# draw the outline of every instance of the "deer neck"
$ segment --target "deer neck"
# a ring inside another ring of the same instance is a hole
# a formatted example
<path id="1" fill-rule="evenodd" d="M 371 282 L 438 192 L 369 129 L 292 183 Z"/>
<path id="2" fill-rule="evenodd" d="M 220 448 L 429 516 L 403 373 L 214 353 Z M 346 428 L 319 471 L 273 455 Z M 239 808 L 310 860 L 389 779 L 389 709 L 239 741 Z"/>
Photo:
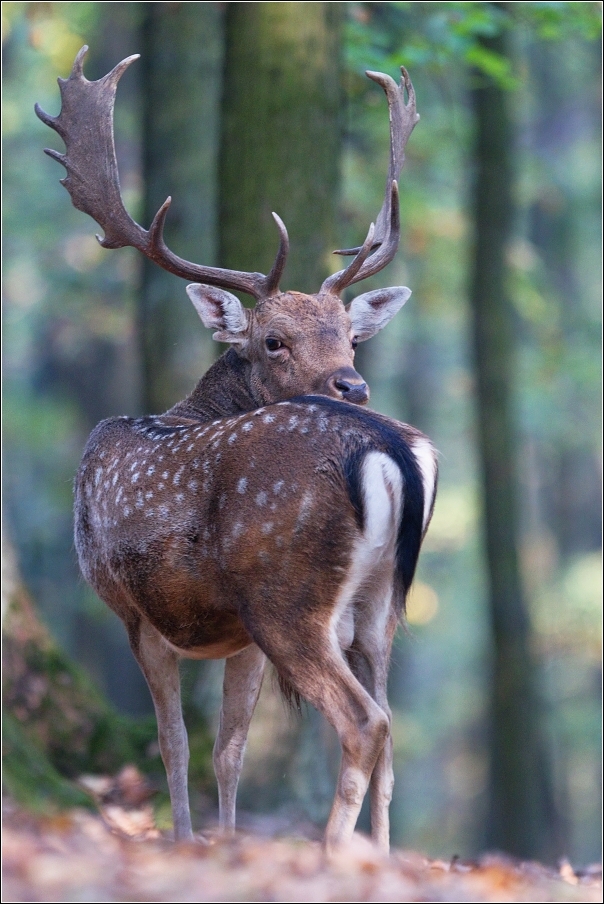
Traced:
<path id="1" fill-rule="evenodd" d="M 241 358 L 232 347 L 224 353 L 209 369 L 188 397 L 171 408 L 166 414 L 173 416 L 187 417 L 199 420 L 212 420 L 253 410 L 262 404 L 260 400 L 255 399 L 250 386 L 250 363 Z"/>

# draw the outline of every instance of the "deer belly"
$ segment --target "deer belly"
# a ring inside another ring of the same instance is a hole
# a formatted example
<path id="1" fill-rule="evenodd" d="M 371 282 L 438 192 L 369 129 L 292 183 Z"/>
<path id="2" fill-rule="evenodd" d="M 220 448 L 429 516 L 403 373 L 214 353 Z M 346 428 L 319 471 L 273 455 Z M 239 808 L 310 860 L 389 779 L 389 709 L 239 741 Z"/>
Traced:
<path id="1" fill-rule="evenodd" d="M 136 576 L 130 575 L 130 596 L 136 607 L 154 626 L 177 652 L 186 657 L 205 659 L 223 658 L 237 653 L 252 642 L 237 613 L 237 601 L 227 591 L 217 592 L 218 587 L 210 574 L 189 576 L 185 564 L 177 571 L 164 564 L 164 568 L 160 565 L 143 579 L 140 570 Z"/>
<path id="2" fill-rule="evenodd" d="M 196 659 L 218 659 L 227 658 L 239 652 L 244 649 L 252 643 L 251 639 L 241 625 L 241 636 L 231 636 L 220 641 L 187 647 L 182 647 L 168 641 L 169 646 L 177 653 L 185 658 Z"/>

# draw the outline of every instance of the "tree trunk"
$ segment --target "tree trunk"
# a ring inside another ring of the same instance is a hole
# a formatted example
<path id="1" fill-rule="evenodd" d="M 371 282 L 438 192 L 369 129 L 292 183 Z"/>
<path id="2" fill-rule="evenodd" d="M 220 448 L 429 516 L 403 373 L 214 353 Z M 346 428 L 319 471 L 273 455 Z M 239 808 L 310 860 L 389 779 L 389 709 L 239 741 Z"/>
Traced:
<path id="1" fill-rule="evenodd" d="M 243 270 L 269 272 L 278 246 L 278 234 L 270 212 L 276 211 L 286 223 L 291 241 L 291 249 L 283 287 L 314 293 L 328 273 L 327 259 L 334 245 L 341 134 L 340 44 L 341 28 L 340 3 L 285 3 L 237 2 L 226 5 L 226 51 L 220 174 L 220 265 Z"/>
<path id="2" fill-rule="evenodd" d="M 216 167 L 219 127 L 219 101 L 222 49 L 220 3 L 159 2 L 144 4 L 141 32 L 141 81 L 143 116 L 143 161 L 144 197 L 143 224 L 148 227 L 161 204 L 171 194 L 173 203 L 167 218 L 165 233 L 168 246 L 185 259 L 208 265 L 214 265 L 216 238 Z M 187 394 L 214 359 L 214 344 L 204 329 L 185 293 L 185 283 L 145 259 L 139 305 L 139 332 L 143 378 L 143 412 L 153 413 L 165 410 Z"/>
<path id="3" fill-rule="evenodd" d="M 490 796 L 486 844 L 523 857 L 554 857 L 558 852 L 549 766 L 544 742 L 534 660 L 531 648 L 531 631 L 519 570 L 516 459 L 513 406 L 514 345 L 512 311 L 506 288 L 506 249 L 511 237 L 513 213 L 512 186 L 513 125 L 507 108 L 508 98 L 501 88 L 480 76 L 481 84 L 472 91 L 476 128 L 474 207 L 475 243 L 471 294 L 478 409 L 477 414 L 483 486 L 485 536 L 489 584 L 489 600 L 493 639 L 490 757 Z M 482 40 L 485 48 L 500 54 L 506 54 L 504 39 L 500 36 Z"/>

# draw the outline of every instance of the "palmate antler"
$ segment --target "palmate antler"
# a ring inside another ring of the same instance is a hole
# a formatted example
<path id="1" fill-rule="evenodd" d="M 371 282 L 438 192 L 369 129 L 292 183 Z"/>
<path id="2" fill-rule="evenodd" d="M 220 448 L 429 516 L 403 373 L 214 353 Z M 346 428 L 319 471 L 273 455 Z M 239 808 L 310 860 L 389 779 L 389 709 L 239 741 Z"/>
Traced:
<path id="1" fill-rule="evenodd" d="M 420 117 L 416 110 L 415 92 L 407 70 L 401 65 L 401 81 L 399 86 L 388 74 L 366 71 L 367 76 L 382 86 L 387 96 L 390 121 L 390 159 L 384 201 L 374 228 L 373 223 L 363 246 L 334 252 L 340 255 L 357 255 L 348 267 L 331 276 L 323 283 L 322 290 L 339 293 L 348 286 L 374 275 L 390 263 L 397 251 L 400 239 L 400 224 L 398 186 L 398 179 L 405 160 L 405 148 L 409 137 Z M 405 103 L 405 91 L 408 99 Z"/>
<path id="2" fill-rule="evenodd" d="M 67 176 L 61 181 L 70 193 L 74 206 L 92 217 L 104 230 L 104 238 L 97 237 L 104 248 L 134 247 L 163 268 L 187 280 L 244 292 L 258 300 L 277 293 L 289 250 L 288 232 L 279 217 L 273 213 L 280 235 L 280 247 L 269 275 L 203 266 L 184 260 L 170 251 L 163 238 L 164 223 L 172 200 L 169 196 L 155 216 L 148 231 L 133 220 L 125 209 L 121 196 L 113 133 L 113 111 L 118 82 L 125 71 L 140 55 L 133 55 L 125 59 L 101 79 L 91 82 L 83 76 L 83 63 L 88 47 L 84 46 L 78 53 L 69 79 L 58 79 L 62 102 L 60 115 L 52 118 L 36 104 L 35 111 L 39 118 L 58 133 L 65 142 L 66 154 L 45 148 L 46 153 L 61 163 L 67 169 Z M 334 252 L 343 255 L 356 255 L 347 268 L 329 277 L 323 284 L 320 291 L 338 294 L 346 287 L 378 272 L 392 260 L 400 241 L 400 228 L 397 180 L 403 164 L 406 142 L 419 117 L 415 110 L 415 93 L 406 70 L 401 66 L 402 78 L 400 87 L 385 73 L 367 72 L 368 76 L 382 86 L 387 96 L 390 116 L 390 163 L 383 206 L 362 247 Z M 408 102 L 404 98 L 406 89 Z"/>
<path id="3" fill-rule="evenodd" d="M 163 268 L 180 277 L 197 282 L 242 291 L 258 299 L 275 293 L 286 262 L 289 244 L 286 228 L 278 216 L 272 213 L 280 233 L 280 247 L 273 267 L 268 275 L 208 267 L 186 261 L 170 251 L 163 238 L 164 223 L 172 200 L 169 196 L 158 211 L 148 231 L 135 222 L 126 211 L 121 196 L 113 133 L 113 111 L 118 82 L 125 71 L 140 55 L 133 55 L 120 62 L 112 71 L 97 81 L 90 82 L 83 76 L 83 61 L 88 49 L 85 45 L 78 53 L 69 79 L 58 79 L 63 106 L 58 117 L 50 117 L 36 103 L 35 111 L 39 118 L 57 132 L 66 144 L 66 155 L 50 149 L 44 151 L 65 166 L 67 175 L 62 182 L 70 193 L 74 206 L 92 217 L 104 231 L 104 238 L 97 237 L 104 248 L 134 247 Z"/>

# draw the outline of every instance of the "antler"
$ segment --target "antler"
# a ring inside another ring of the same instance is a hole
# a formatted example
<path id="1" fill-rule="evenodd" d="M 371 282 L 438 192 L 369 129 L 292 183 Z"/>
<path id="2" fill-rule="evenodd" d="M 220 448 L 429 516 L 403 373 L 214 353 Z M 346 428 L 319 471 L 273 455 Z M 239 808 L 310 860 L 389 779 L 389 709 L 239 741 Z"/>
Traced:
<path id="1" fill-rule="evenodd" d="M 384 200 L 374 228 L 373 223 L 363 246 L 334 252 L 340 255 L 357 255 L 348 267 L 331 276 L 324 282 L 321 290 L 337 294 L 347 287 L 380 271 L 393 259 L 400 241 L 400 228 L 398 180 L 405 158 L 404 153 L 407 141 L 415 125 L 420 118 L 416 111 L 416 100 L 413 85 L 405 68 L 401 66 L 402 78 L 399 86 L 388 74 L 366 71 L 367 76 L 382 86 L 387 96 L 390 121 L 390 160 Z M 405 104 L 405 91 L 408 99 Z"/>
<path id="2" fill-rule="evenodd" d="M 268 275 L 201 266 L 182 259 L 169 250 L 163 238 L 163 228 L 171 200 L 169 196 L 158 211 L 148 231 L 130 217 L 122 202 L 113 133 L 113 110 L 118 82 L 124 72 L 140 55 L 133 55 L 123 60 L 109 73 L 97 81 L 90 82 L 83 76 L 83 60 L 89 48 L 85 45 L 78 53 L 69 79 L 58 79 L 62 102 L 59 117 L 50 117 L 36 103 L 35 112 L 39 118 L 58 133 L 66 144 L 66 155 L 47 148 L 44 152 L 61 163 L 67 169 L 67 176 L 61 180 L 69 192 L 75 207 L 91 216 L 104 229 L 104 238 L 96 237 L 104 248 L 134 247 L 163 268 L 185 279 L 244 292 L 258 299 L 276 293 L 287 258 L 289 243 L 286 228 L 278 216 L 273 213 L 280 235 L 280 246 L 273 267 Z"/>

